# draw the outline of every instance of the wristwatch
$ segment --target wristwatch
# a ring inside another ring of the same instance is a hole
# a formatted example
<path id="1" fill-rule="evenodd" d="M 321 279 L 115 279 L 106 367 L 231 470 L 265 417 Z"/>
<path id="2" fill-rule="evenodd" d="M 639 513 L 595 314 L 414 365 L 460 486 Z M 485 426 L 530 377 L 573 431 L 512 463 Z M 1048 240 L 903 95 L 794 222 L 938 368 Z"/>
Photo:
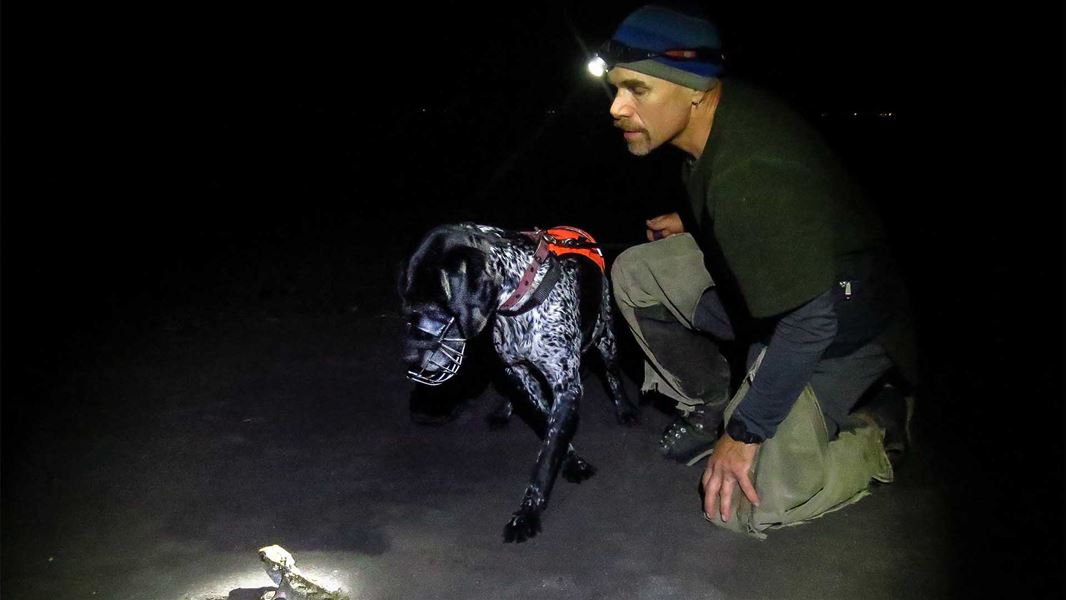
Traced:
<path id="1" fill-rule="evenodd" d="M 758 435 L 748 431 L 746 426 L 743 420 L 738 418 L 731 418 L 728 422 L 725 429 L 727 434 L 733 439 L 740 442 L 748 444 L 755 444 L 764 442 L 764 438 Z"/>

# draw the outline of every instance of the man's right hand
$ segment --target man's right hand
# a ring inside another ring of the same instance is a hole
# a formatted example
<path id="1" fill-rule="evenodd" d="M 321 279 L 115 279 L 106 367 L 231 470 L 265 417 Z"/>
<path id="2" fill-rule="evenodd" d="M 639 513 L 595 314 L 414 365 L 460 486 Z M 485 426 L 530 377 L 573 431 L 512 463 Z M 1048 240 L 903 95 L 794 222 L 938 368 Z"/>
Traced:
<path id="1" fill-rule="evenodd" d="M 646 220 L 646 225 L 647 229 L 646 234 L 648 241 L 653 241 L 664 238 L 684 232 L 684 228 L 678 212 L 668 214 L 662 215 Z"/>

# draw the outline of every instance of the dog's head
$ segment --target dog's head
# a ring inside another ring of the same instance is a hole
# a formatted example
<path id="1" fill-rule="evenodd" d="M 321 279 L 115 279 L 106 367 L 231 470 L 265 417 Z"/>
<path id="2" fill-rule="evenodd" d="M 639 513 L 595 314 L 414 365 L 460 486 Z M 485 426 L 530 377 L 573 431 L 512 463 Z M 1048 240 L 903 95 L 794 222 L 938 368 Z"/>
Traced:
<path id="1" fill-rule="evenodd" d="M 483 238 L 472 230 L 458 226 L 441 226 L 429 232 L 420 243 L 408 261 L 401 276 L 400 289 L 404 316 L 408 321 L 408 332 L 405 340 L 404 359 L 410 367 L 416 381 L 433 384 L 442 382 L 452 375 L 461 363 L 465 341 L 477 336 L 487 325 L 493 313 L 499 292 L 498 286 L 489 273 Z"/>

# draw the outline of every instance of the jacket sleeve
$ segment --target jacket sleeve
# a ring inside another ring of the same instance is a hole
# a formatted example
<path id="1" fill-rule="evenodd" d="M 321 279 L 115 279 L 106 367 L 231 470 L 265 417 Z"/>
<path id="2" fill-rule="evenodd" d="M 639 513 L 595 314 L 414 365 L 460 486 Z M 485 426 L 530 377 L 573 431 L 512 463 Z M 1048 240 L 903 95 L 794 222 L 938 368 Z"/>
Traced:
<path id="1" fill-rule="evenodd" d="M 809 382 L 816 365 L 835 337 L 837 330 L 837 320 L 831 291 L 826 291 L 805 304 L 781 317 L 775 326 L 761 364 L 747 394 L 739 404 L 732 417 L 741 419 L 749 431 L 767 439 L 773 437 L 779 424 L 785 419 L 805 385 Z"/>

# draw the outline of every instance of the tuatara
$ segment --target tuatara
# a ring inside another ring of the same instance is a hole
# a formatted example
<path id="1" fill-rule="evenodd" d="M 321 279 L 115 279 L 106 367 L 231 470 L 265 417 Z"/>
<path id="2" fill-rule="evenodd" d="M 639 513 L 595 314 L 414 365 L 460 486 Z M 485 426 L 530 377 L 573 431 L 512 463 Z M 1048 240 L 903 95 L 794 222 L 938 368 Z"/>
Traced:
<path id="1" fill-rule="evenodd" d="M 275 545 L 262 548 L 258 551 L 267 573 L 278 587 L 275 591 L 268 592 L 262 596 L 261 600 L 351 600 L 350 596 L 339 589 L 333 591 L 329 591 L 304 576 L 296 566 L 294 557 L 282 547 Z"/>

